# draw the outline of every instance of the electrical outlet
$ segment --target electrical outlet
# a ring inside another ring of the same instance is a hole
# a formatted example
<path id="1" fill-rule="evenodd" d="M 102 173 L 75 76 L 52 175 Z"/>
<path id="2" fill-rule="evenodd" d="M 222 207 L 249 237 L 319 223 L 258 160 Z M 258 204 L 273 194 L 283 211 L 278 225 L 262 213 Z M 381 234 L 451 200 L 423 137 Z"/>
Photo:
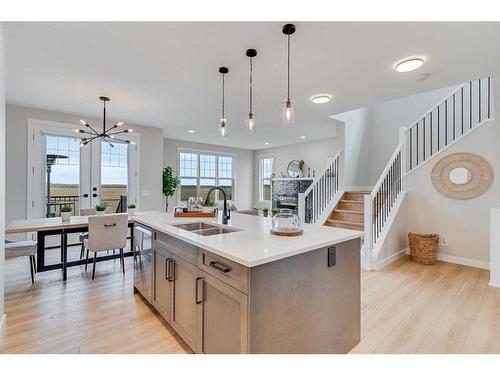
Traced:
<path id="1" fill-rule="evenodd" d="M 447 247 L 448 245 L 448 241 L 446 237 L 444 236 L 443 235 L 441 242 L 441 246 L 443 247 Z"/>

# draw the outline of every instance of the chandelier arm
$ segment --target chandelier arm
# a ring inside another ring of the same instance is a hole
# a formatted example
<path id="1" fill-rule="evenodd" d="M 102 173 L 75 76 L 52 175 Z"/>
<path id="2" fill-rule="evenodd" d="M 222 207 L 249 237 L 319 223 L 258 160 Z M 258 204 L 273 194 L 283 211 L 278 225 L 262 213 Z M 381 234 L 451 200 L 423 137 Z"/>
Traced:
<path id="1" fill-rule="evenodd" d="M 129 133 L 129 131 L 127 130 L 122 130 L 124 131 L 119 131 L 111 133 L 106 133 L 107 136 L 112 135 L 120 134 L 125 133 Z"/>
<path id="2" fill-rule="evenodd" d="M 101 137 L 100 135 L 96 135 L 92 137 L 85 140 L 82 140 L 81 143 L 83 143 L 87 144 L 100 137 Z"/>
<path id="3" fill-rule="evenodd" d="M 101 134 L 99 133 L 93 128 L 88 124 L 86 124 L 87 127 L 92 130 L 95 134 L 100 136 Z"/>
<path id="4" fill-rule="evenodd" d="M 108 139 L 109 136 L 105 134 L 102 136 L 101 137 L 102 139 L 107 142 L 110 146 L 110 147 L 114 147 L 114 146 Z"/>

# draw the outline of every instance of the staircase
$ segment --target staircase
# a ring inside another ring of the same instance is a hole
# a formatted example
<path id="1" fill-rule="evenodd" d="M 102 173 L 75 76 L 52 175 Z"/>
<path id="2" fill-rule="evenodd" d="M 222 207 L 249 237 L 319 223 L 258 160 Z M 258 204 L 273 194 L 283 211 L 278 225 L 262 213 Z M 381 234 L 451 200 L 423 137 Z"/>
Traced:
<path id="1" fill-rule="evenodd" d="M 367 269 L 376 269 L 379 252 L 383 246 L 390 228 L 394 222 L 406 193 L 406 176 L 430 160 L 433 160 L 445 150 L 483 125 L 494 119 L 492 104 L 492 94 L 491 79 L 488 77 L 467 82 L 461 85 L 449 95 L 409 126 L 400 128 L 399 137 L 399 143 L 372 191 L 364 196 L 364 228 L 365 240 L 362 253 L 363 267 Z"/>
<path id="2" fill-rule="evenodd" d="M 331 214 L 324 225 L 334 227 L 364 231 L 364 196 L 371 192 L 365 191 L 348 191 L 343 194 L 340 200 L 333 210 Z"/>

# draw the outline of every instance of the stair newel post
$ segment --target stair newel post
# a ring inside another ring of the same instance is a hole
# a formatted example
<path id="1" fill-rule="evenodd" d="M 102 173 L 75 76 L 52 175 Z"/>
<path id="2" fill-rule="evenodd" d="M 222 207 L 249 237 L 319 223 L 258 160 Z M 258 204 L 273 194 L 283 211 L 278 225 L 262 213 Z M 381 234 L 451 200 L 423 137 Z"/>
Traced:
<path id="1" fill-rule="evenodd" d="M 364 243 L 362 249 L 363 253 L 362 254 L 362 267 L 367 270 L 371 270 L 372 251 L 373 245 L 373 227 L 372 223 L 373 219 L 373 198 L 371 194 L 365 194 L 364 197 Z"/>
<path id="2" fill-rule="evenodd" d="M 302 223 L 305 223 L 305 208 L 306 210 L 305 203 L 305 194 L 303 193 L 299 193 L 298 196 L 298 216 Z"/>
<path id="3" fill-rule="evenodd" d="M 407 128 L 405 127 L 400 127 L 399 130 L 399 143 L 401 146 L 401 161 L 400 166 L 401 190 L 405 190 L 404 180 L 405 182 L 404 176 L 406 172 L 407 160 L 406 162 L 407 154 L 407 147 L 406 138 L 407 140 L 406 134 Z"/>

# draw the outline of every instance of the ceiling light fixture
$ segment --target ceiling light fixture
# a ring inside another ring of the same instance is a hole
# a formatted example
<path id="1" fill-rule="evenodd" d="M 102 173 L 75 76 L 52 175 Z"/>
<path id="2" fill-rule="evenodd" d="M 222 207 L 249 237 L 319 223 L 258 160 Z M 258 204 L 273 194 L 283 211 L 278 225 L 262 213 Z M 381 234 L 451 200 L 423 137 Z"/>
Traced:
<path id="1" fill-rule="evenodd" d="M 113 142 L 117 143 L 128 144 L 135 144 L 135 142 L 127 140 L 116 139 L 115 136 L 119 134 L 133 132 L 133 129 L 127 129 L 119 131 L 112 131 L 115 129 L 122 126 L 124 123 L 120 121 L 116 123 L 110 128 L 106 129 L 106 102 L 110 101 L 109 97 L 102 96 L 98 98 L 103 102 L 103 121 L 102 132 L 99 132 L 89 125 L 88 122 L 82 119 L 80 121 L 84 126 L 90 130 L 90 131 L 79 129 L 74 129 L 75 132 L 80 133 L 87 134 L 88 136 L 81 139 L 80 144 L 80 148 L 97 139 L 105 141 L 112 147 L 114 146 L 109 139 L 113 139 Z"/>
<path id="2" fill-rule="evenodd" d="M 222 116 L 219 121 L 218 125 L 219 131 L 220 136 L 223 138 L 227 137 L 227 120 L 225 117 L 225 76 L 229 71 L 230 70 L 226 67 L 220 67 L 218 72 L 222 74 Z"/>
<path id="3" fill-rule="evenodd" d="M 328 94 L 319 94 L 314 96 L 310 99 L 313 103 L 318 104 L 323 104 L 329 102 L 332 98 L 332 96 Z"/>
<path id="4" fill-rule="evenodd" d="M 269 145 L 269 142 L 265 142 L 264 145 L 267 145 L 265 146 Z"/>
<path id="5" fill-rule="evenodd" d="M 415 70 L 419 68 L 424 64 L 424 60 L 421 58 L 408 58 L 404 60 L 397 63 L 396 64 L 394 69 L 398 72 L 402 73 L 407 72 L 409 72 Z"/>
<path id="6" fill-rule="evenodd" d="M 306 139 L 306 136 L 304 135 L 302 135 L 298 138 L 302 139 Z"/>
<path id="7" fill-rule="evenodd" d="M 253 100 L 252 95 L 253 97 L 253 58 L 257 55 L 257 51 L 254 49 L 247 49 L 246 56 L 249 57 L 250 65 L 249 89 L 249 112 L 246 121 L 246 132 L 250 134 L 255 134 L 255 116 L 252 109 Z"/>
<path id="8" fill-rule="evenodd" d="M 295 31 L 295 25 L 291 24 L 287 24 L 283 26 L 282 32 L 287 36 L 287 99 L 283 103 L 283 126 L 288 127 L 293 126 L 294 120 L 294 102 L 290 98 L 290 37 Z"/>
<path id="9" fill-rule="evenodd" d="M 188 133 L 192 133 L 191 134 L 196 132 L 194 131 L 196 130 L 188 130 Z"/>

